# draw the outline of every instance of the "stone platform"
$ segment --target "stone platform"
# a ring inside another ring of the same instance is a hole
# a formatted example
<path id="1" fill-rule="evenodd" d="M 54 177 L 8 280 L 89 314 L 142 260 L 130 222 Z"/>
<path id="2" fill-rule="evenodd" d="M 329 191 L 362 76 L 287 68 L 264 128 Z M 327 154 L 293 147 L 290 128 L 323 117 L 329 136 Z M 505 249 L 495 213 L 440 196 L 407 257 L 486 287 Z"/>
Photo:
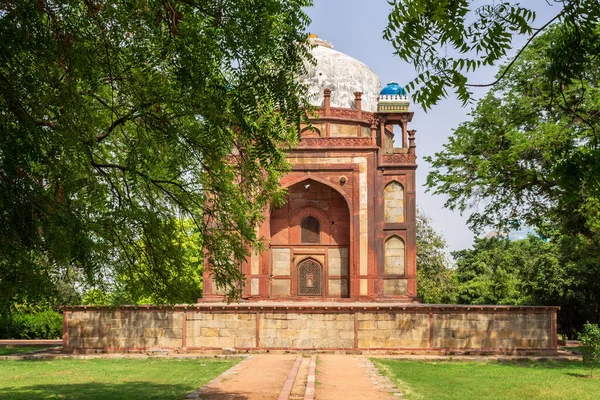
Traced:
<path id="1" fill-rule="evenodd" d="M 431 305 L 399 303 L 297 302 L 257 302 L 253 303 L 205 303 L 167 307 L 151 306 L 127 306 L 116 309 L 80 306 L 64 308 L 63 348 L 67 352 L 140 352 L 159 349 L 179 352 L 236 350 L 242 351 L 329 351 L 355 353 L 425 353 L 478 354 L 485 353 L 544 354 L 557 352 L 557 307 Z"/>

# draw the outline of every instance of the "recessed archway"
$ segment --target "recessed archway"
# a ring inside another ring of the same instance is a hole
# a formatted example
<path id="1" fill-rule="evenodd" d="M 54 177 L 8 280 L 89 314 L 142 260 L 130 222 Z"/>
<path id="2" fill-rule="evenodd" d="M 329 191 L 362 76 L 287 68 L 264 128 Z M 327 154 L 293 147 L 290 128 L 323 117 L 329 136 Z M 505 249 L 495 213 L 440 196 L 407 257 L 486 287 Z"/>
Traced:
<path id="1" fill-rule="evenodd" d="M 346 198 L 336 188 L 310 178 L 296 183 L 288 187 L 287 203 L 282 207 L 271 210 L 269 221 L 271 235 L 270 239 L 271 273 L 274 282 L 281 287 L 289 287 L 289 297 L 303 296 L 299 272 L 300 262 L 307 257 L 322 265 L 321 280 L 322 278 L 321 296 L 336 298 L 349 297 L 350 233 L 350 212 Z"/>

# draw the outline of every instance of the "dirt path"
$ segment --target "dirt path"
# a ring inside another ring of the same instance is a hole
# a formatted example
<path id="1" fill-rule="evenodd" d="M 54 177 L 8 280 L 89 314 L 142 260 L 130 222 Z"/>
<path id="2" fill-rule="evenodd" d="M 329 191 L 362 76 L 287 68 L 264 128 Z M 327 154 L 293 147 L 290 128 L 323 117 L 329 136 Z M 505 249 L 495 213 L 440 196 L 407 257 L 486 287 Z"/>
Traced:
<path id="1" fill-rule="evenodd" d="M 387 378 L 383 377 L 366 357 L 349 355 L 314 355 L 307 357 L 296 355 L 263 354 L 250 356 L 237 365 L 187 397 L 188 399 L 241 400 L 352 400 L 386 400 L 398 398 L 400 392 Z M 394 392 L 395 397 L 389 392 Z"/>
<path id="2" fill-rule="evenodd" d="M 383 377 L 379 376 L 375 368 L 372 364 L 366 357 L 347 355 L 319 355 L 317 363 L 316 384 L 315 400 L 363 400 L 367 399 L 371 400 L 382 400 L 397 399 L 398 397 L 392 395 L 388 392 L 396 387 L 392 385 L 389 385 Z"/>
<path id="3" fill-rule="evenodd" d="M 193 398 L 217 400 L 277 400 L 281 393 L 290 372 L 297 359 L 297 355 L 278 355 L 259 354 L 250 356 L 222 375 L 210 382 L 188 398 Z"/>

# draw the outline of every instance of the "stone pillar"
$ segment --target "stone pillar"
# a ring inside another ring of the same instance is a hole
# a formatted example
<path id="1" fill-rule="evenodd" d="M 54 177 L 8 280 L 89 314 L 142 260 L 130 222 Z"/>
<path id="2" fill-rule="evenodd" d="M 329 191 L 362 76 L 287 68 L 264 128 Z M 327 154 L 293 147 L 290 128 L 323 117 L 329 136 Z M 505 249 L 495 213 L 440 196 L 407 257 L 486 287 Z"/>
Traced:
<path id="1" fill-rule="evenodd" d="M 357 111 L 357 119 L 361 119 L 362 121 L 362 100 L 361 95 L 362 97 L 362 92 L 354 92 L 355 98 L 355 107 Z"/>
<path id="2" fill-rule="evenodd" d="M 371 127 L 370 125 L 371 135 L 371 142 L 373 146 L 376 146 L 377 144 L 377 124 L 378 120 L 375 118 L 374 117 L 371 121 Z"/>
<path id="3" fill-rule="evenodd" d="M 415 154 L 416 145 L 415 142 L 415 136 L 416 130 L 410 130 L 408 131 L 409 139 L 409 146 L 408 153 L 411 154 Z"/>
<path id="4" fill-rule="evenodd" d="M 331 106 L 330 104 L 331 90 L 327 88 L 324 91 L 324 108 L 325 116 L 330 116 L 331 114 Z"/>

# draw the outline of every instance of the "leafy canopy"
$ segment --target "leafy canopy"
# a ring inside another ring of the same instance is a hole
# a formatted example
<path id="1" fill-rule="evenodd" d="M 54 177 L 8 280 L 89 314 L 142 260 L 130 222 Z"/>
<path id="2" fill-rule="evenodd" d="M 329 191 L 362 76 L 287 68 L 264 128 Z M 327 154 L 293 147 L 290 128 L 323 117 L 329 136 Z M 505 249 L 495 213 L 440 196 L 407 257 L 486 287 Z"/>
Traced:
<path id="1" fill-rule="evenodd" d="M 293 78 L 303 71 L 303 61 L 308 55 L 304 31 L 309 21 L 302 8 L 311 4 L 311 0 L 178 0 L 156 1 L 7 0 L 0 5 L 0 308 L 18 300 L 45 297 L 54 290 L 56 280 L 82 275 L 88 284 L 113 283 L 121 276 L 144 284 L 158 302 L 178 299 L 178 278 L 164 280 L 165 274 L 178 276 L 188 262 L 181 235 L 191 235 L 207 256 L 218 284 L 236 296 L 241 278 L 238 263 L 251 249 L 262 245 L 255 231 L 267 202 L 280 200 L 279 176 L 287 167 L 283 150 L 294 144 L 299 125 L 305 114 L 304 88 Z M 194 266 L 199 274 L 202 260 L 195 259 Z"/>
<path id="2" fill-rule="evenodd" d="M 444 237 L 433 228 L 431 219 L 425 215 L 423 211 L 418 208 L 416 216 L 417 269 L 417 295 L 424 303 L 447 304 L 451 304 L 456 302 L 457 290 L 457 281 L 454 271 L 450 267 L 450 261 L 446 253 L 446 242 Z"/>
<path id="3" fill-rule="evenodd" d="M 407 85 L 408 92 L 412 92 L 412 99 L 426 109 L 436 104 L 452 89 L 464 105 L 472 99 L 472 88 L 492 86 L 503 80 L 510 78 L 503 73 L 494 82 L 474 83 L 468 81 L 467 74 L 485 66 L 495 65 L 503 60 L 511 51 L 513 38 L 522 35 L 527 37 L 527 43 L 514 56 L 513 61 L 520 59 L 525 49 L 554 22 L 561 22 L 565 28 L 560 40 L 546 43 L 547 56 L 555 68 L 557 79 L 569 79 L 576 76 L 584 69 L 590 56 L 597 54 L 599 43 L 594 39 L 596 23 L 600 18 L 600 3 L 596 0 L 559 0 L 547 1 L 547 6 L 555 8 L 555 15 L 547 21 L 536 21 L 536 12 L 516 1 L 434 0 L 387 0 L 392 7 L 383 37 L 392 43 L 398 56 L 415 67 L 419 75 Z"/>
<path id="4" fill-rule="evenodd" d="M 472 114 L 472 120 L 461 124 L 455 131 L 442 151 L 425 159 L 433 165 L 426 182 L 430 191 L 448 196 L 446 207 L 463 211 L 470 209 L 474 211 L 469 220 L 471 227 L 478 230 L 490 225 L 503 228 L 520 223 L 541 228 L 548 224 L 559 228 L 566 233 L 582 235 L 597 246 L 600 242 L 600 101 L 600 58 L 590 55 L 583 67 L 568 80 L 561 77 L 548 48 L 550 44 L 563 41 L 571 27 L 566 24 L 552 27 L 534 41 L 507 73 L 505 79 L 479 102 Z M 600 31 L 597 27 L 594 40 L 600 44 Z"/>
<path id="5" fill-rule="evenodd" d="M 489 239 L 476 239 L 473 248 L 452 252 L 456 265 L 452 276 L 457 282 L 455 289 L 456 301 L 460 304 L 496 304 L 554 306 L 561 306 L 558 316 L 558 331 L 570 338 L 576 338 L 586 321 L 600 322 L 600 266 L 597 253 L 582 235 L 568 235 L 555 233 L 551 239 L 543 239 L 537 236 L 530 236 L 523 240 L 510 241 L 500 236 Z"/>

